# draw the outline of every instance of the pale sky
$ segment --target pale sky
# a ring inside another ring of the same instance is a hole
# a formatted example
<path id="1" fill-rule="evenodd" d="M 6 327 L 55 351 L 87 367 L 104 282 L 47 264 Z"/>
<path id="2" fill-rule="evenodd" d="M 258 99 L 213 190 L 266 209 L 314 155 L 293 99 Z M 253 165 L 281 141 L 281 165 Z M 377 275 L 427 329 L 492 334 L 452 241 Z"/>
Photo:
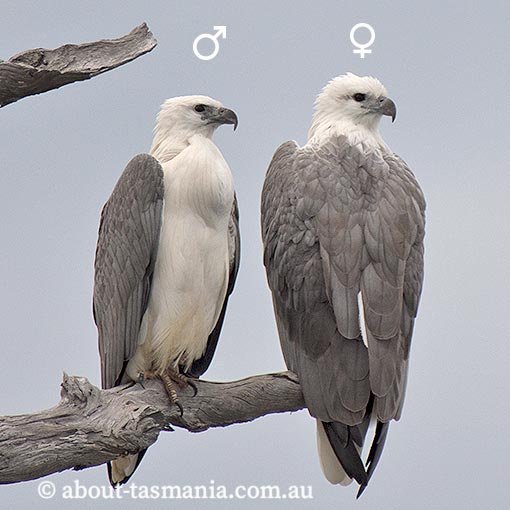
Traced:
<path id="1" fill-rule="evenodd" d="M 0 488 L 0 503 L 11 509 L 70 507 L 182 509 L 264 508 L 413 510 L 507 509 L 507 479 L 510 442 L 507 432 L 510 344 L 504 320 L 508 313 L 510 274 L 508 140 L 510 62 L 507 2 L 374 2 L 234 1 L 70 2 L 3 1 L 0 19 L 0 60 L 27 49 L 119 37 L 145 20 L 160 43 L 152 53 L 102 76 L 17 102 L 0 110 L 0 209 L 2 240 L 0 252 L 2 368 L 3 375 L 0 414 L 20 414 L 55 406 L 63 370 L 100 384 L 97 337 L 91 311 L 93 261 L 100 211 L 129 158 L 150 148 L 155 115 L 166 97 L 206 93 L 238 112 L 239 129 L 220 128 L 214 138 L 233 170 L 241 214 L 242 263 L 220 344 L 206 379 L 227 380 L 284 369 L 262 262 L 258 203 L 265 171 L 275 148 L 288 139 L 305 142 L 315 97 L 328 80 L 347 71 L 376 76 L 384 83 L 399 112 L 394 125 L 384 118 L 380 126 L 386 142 L 410 165 L 422 186 L 428 202 L 424 292 L 414 335 L 407 397 L 401 422 L 392 425 L 383 457 L 363 498 L 355 502 L 356 487 L 332 487 L 321 474 L 315 447 L 314 421 L 304 412 L 260 418 L 255 422 L 197 434 L 180 431 L 163 434 L 148 452 L 132 480 L 138 485 L 240 485 L 311 485 L 314 499 L 291 504 L 288 500 L 184 501 L 125 499 L 62 502 L 61 489 L 77 480 L 86 486 L 108 486 L 105 466 L 50 476 L 58 495 L 46 502 L 36 494 L 40 480 Z M 201 61 L 194 56 L 191 45 L 198 34 L 212 32 L 215 25 L 227 25 L 227 35 L 215 60 Z M 371 55 L 359 59 L 348 36 L 352 25 L 369 22 L 377 32 Z"/>

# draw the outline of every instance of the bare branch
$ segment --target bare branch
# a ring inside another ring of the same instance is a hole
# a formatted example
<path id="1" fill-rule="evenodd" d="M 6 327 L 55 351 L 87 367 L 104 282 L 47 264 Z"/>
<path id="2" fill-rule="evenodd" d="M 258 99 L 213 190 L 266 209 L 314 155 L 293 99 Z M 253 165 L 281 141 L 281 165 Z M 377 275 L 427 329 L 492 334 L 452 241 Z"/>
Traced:
<path id="1" fill-rule="evenodd" d="M 159 381 L 148 381 L 143 388 L 139 385 L 117 387 L 109 390 L 100 390 L 84 378 L 64 375 L 60 403 L 53 408 L 31 414 L 6 417 L 0 417 L 0 484 L 30 480 L 68 469 L 81 469 L 104 463 L 123 454 L 136 452 L 149 446 L 156 441 L 161 430 L 170 430 L 169 425 L 185 428 L 193 432 L 200 432 L 212 427 L 221 427 L 253 420 L 267 414 L 294 411 L 304 408 L 304 402 L 297 378 L 291 371 L 250 377 L 239 381 L 219 383 L 215 382 L 197 381 L 198 394 L 194 396 L 190 387 L 179 391 L 179 399 L 185 409 L 182 418 L 176 406 L 170 406 L 168 396 Z"/>
<path id="2" fill-rule="evenodd" d="M 197 381 L 198 394 L 194 397 L 189 387 L 178 394 L 185 413 L 181 417 L 176 406 L 170 406 L 167 394 L 158 381 L 148 381 L 144 389 L 139 385 L 129 385 L 101 391 L 84 378 L 64 375 L 60 403 L 51 409 L 26 415 L 0 417 L 0 485 L 34 479 L 68 469 L 81 469 L 101 464 L 127 453 L 133 453 L 148 447 L 156 441 L 161 430 L 171 430 L 170 424 L 194 432 L 250 421 L 267 414 L 295 411 L 305 407 L 297 377 L 291 371 L 256 376 L 238 381 L 221 383 Z M 126 63 L 152 50 L 158 44 L 146 25 L 142 24 L 125 36 L 114 40 L 104 40 L 76 45 L 65 45 L 54 50 L 40 49 L 29 50 L 12 57 L 8 62 L 0 61 L 0 108 L 27 96 L 41 93 L 77 81 L 85 80 Z"/>
<path id="3" fill-rule="evenodd" d="M 150 51 L 156 46 L 157 41 L 144 22 L 125 36 L 111 40 L 102 40 L 77 45 L 68 44 L 55 49 L 48 49 L 40 48 L 28 50 L 14 56 L 7 61 L 0 61 L 0 108 L 27 96 L 41 93 L 77 81 L 86 80 L 124 64 Z"/>

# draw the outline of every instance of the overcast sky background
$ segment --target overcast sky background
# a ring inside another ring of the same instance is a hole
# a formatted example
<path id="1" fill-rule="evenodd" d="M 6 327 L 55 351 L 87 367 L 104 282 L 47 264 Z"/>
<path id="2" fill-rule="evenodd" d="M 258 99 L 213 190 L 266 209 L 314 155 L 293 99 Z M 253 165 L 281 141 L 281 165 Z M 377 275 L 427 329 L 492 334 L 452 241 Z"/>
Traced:
<path id="1" fill-rule="evenodd" d="M 219 347 L 206 379 L 225 380 L 284 369 L 262 262 L 259 222 L 259 196 L 268 162 L 278 145 L 289 138 L 305 143 L 315 96 L 330 78 L 347 71 L 378 76 L 399 108 L 396 123 L 383 119 L 380 127 L 388 144 L 409 163 L 422 186 L 428 201 L 425 286 L 413 342 L 410 378 L 402 421 L 392 425 L 383 457 L 365 495 L 356 503 L 354 485 L 347 489 L 330 485 L 322 476 L 315 447 L 314 421 L 304 412 L 266 417 L 255 422 L 197 434 L 180 431 L 164 434 L 148 452 L 132 480 L 138 485 L 239 484 L 313 485 L 314 501 L 163 501 L 110 500 L 93 502 L 97 509 L 180 508 L 187 509 L 262 508 L 415 510 L 508 509 L 509 405 L 509 335 L 507 325 L 510 281 L 509 190 L 509 7 L 507 2 L 365 2 L 229 1 L 73 2 L 2 1 L 0 21 L 0 59 L 5 59 L 25 49 L 119 37 L 145 20 L 160 43 L 152 53 L 102 76 L 17 102 L 0 110 L 0 311 L 2 392 L 0 398 L 0 414 L 26 413 L 50 407 L 58 401 L 62 371 L 83 376 L 100 385 L 96 332 L 91 313 L 94 250 L 100 211 L 129 158 L 150 148 L 155 114 L 166 97 L 206 93 L 236 111 L 241 122 L 237 131 L 221 127 L 214 138 L 233 170 L 241 212 L 242 264 Z M 49 502 L 39 499 L 35 481 L 0 488 L 0 504 L 4 509 L 53 508 L 63 505 L 60 496 Z M 227 36 L 216 59 L 205 63 L 192 54 L 192 42 L 197 35 L 212 31 L 213 25 L 227 25 Z M 363 60 L 353 54 L 348 31 L 359 21 L 372 24 L 377 34 L 372 53 Z M 108 485 L 105 466 L 50 476 L 58 490 L 77 479 L 85 485 Z M 67 508 L 90 509 L 91 500 L 66 502 Z"/>

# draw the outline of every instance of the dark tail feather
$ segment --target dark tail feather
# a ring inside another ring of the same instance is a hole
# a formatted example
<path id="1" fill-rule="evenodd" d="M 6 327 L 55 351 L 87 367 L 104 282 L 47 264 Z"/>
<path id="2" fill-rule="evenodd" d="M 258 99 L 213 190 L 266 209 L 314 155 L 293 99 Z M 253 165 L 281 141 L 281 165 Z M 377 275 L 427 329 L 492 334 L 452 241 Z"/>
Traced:
<path id="1" fill-rule="evenodd" d="M 351 427 L 338 422 L 323 422 L 325 432 L 338 460 L 349 477 L 353 478 L 362 486 L 366 486 L 368 480 L 366 471 L 355 444 L 362 443 L 362 437 L 357 426 Z"/>
<path id="2" fill-rule="evenodd" d="M 134 473 L 142 460 L 147 450 L 148 449 L 144 449 L 137 453 L 138 457 L 134 468 L 132 472 L 126 477 L 122 480 L 118 482 L 114 482 L 112 479 L 112 467 L 111 462 L 107 462 L 107 468 L 109 480 L 113 488 L 127 483 Z"/>
<path id="3" fill-rule="evenodd" d="M 389 423 L 383 423 L 378 421 L 377 424 L 373 442 L 372 443 L 370 451 L 367 458 L 366 464 L 368 468 L 367 473 L 367 483 L 371 478 L 379 461 L 380 460 L 389 429 Z M 359 498 L 366 487 L 366 484 L 361 486 L 356 497 Z"/>

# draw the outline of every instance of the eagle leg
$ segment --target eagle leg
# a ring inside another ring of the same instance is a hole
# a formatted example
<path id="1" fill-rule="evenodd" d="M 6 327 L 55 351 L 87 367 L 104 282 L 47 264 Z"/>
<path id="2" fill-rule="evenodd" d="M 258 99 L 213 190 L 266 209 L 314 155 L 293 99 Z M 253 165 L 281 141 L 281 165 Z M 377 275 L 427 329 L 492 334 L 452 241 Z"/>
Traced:
<path id="1" fill-rule="evenodd" d="M 198 391 L 197 387 L 194 381 L 189 377 L 173 369 L 168 369 L 167 373 L 172 380 L 181 388 L 184 388 L 188 386 L 192 388 L 194 392 L 193 396 L 196 396 Z"/>
<path id="2" fill-rule="evenodd" d="M 183 415 L 183 409 L 182 405 L 179 401 L 174 383 L 174 381 L 168 373 L 164 373 L 159 375 L 159 377 L 163 382 L 168 395 L 172 404 L 175 404 L 179 409 L 181 417 Z"/>
<path id="3" fill-rule="evenodd" d="M 175 404 L 178 408 L 182 417 L 183 415 L 183 408 L 181 403 L 179 402 L 174 382 L 174 378 L 167 372 L 159 373 L 152 371 L 145 371 L 143 374 L 143 379 L 154 379 L 158 378 L 162 381 L 170 400 L 171 404 Z"/>

